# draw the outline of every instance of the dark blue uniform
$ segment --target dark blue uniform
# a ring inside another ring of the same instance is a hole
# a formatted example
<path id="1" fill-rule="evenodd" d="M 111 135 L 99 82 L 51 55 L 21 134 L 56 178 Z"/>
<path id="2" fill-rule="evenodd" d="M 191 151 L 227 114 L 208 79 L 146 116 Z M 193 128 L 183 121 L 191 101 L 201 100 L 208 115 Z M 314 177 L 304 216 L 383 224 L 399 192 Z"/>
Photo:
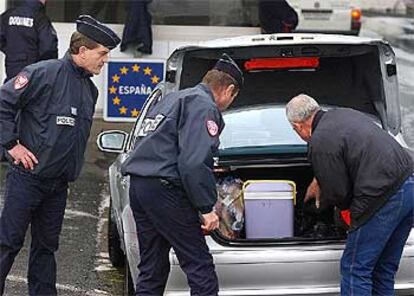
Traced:
<path id="1" fill-rule="evenodd" d="M 219 135 L 224 126 L 221 115 L 215 103 L 213 95 L 207 85 L 200 84 L 192 88 L 169 94 L 159 102 L 154 102 L 145 116 L 134 149 L 122 167 L 123 174 L 131 174 L 130 202 L 137 225 L 141 261 L 138 267 L 140 271 L 136 295 L 162 295 L 164 290 L 169 271 L 169 251 L 172 246 L 182 267 L 187 276 L 192 295 L 217 295 L 218 285 L 213 262 L 201 230 L 198 212 L 207 213 L 211 211 L 216 201 L 217 192 L 213 169 L 213 158 L 219 146 Z"/>
<path id="2" fill-rule="evenodd" d="M 121 46 L 120 45 L 121 51 L 125 51 L 129 45 L 134 46 L 136 50 L 145 54 L 152 54 L 152 33 L 151 24 L 152 20 L 151 15 L 148 10 L 148 6 L 151 1 L 149 0 L 131 0 L 128 4 L 127 9 L 128 13 L 127 20 L 124 27 Z"/>
<path id="3" fill-rule="evenodd" d="M 56 267 L 54 253 L 57 249 L 66 204 L 68 181 L 73 181 L 78 177 L 84 160 L 84 153 L 92 122 L 92 118 L 98 93 L 90 78 L 89 74 L 74 64 L 70 55 L 66 54 L 63 59 L 45 61 L 30 65 L 0 88 L 0 143 L 4 145 L 16 139 L 34 154 L 39 161 L 34 170 L 30 171 L 12 164 L 7 177 L 4 207 L 0 220 L 0 296 L 3 292 L 5 279 L 13 263 L 14 258 L 22 246 L 28 225 L 31 223 L 32 239 L 28 275 L 30 295 L 56 295 Z M 22 112 L 17 122 L 15 120 L 17 111 Z"/>
<path id="4" fill-rule="evenodd" d="M 58 58 L 58 44 L 56 32 L 53 27 L 49 19 L 45 13 L 45 7 L 39 0 L 25 0 L 20 6 L 8 10 L 1 15 L 0 30 L 0 49 L 6 56 L 6 72 L 7 76 L 6 81 L 18 74 L 24 67 L 31 64 L 43 60 Z"/>

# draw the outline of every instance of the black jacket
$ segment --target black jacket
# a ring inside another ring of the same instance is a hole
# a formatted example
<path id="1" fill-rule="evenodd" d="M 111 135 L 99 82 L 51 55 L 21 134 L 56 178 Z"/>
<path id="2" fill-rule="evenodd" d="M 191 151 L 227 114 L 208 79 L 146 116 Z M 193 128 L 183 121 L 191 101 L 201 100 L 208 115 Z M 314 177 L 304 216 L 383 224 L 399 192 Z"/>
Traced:
<path id="1" fill-rule="evenodd" d="M 342 209 L 351 209 L 351 227 L 356 228 L 365 222 L 395 194 L 403 183 L 413 172 L 413 161 L 411 157 L 399 143 L 384 130 L 375 124 L 372 119 L 360 112 L 350 109 L 341 108 L 328 111 L 324 113 L 319 112 L 314 119 L 311 139 L 309 145 L 309 155 L 316 178 L 320 185 L 322 194 L 321 201 L 326 204 L 332 204 Z"/>
<path id="2" fill-rule="evenodd" d="M 5 63 L 7 76 L 6 81 L 18 74 L 24 67 L 31 64 L 43 60 L 58 58 L 58 44 L 56 32 L 53 27 L 49 19 L 45 13 L 45 7 L 40 1 L 26 0 L 20 6 L 8 10 L 1 15 L 0 26 L 0 50 L 6 55 L 6 59 Z"/>
<path id="3" fill-rule="evenodd" d="M 287 33 L 291 32 L 295 29 L 298 24 L 298 16 L 295 10 L 290 6 L 286 0 L 259 0 L 258 6 L 259 16 L 260 25 L 263 33 Z"/>
<path id="4" fill-rule="evenodd" d="M 19 140 L 21 144 L 27 147 L 38 159 L 39 163 L 31 173 L 44 178 L 59 178 L 69 181 L 75 180 L 79 174 L 84 161 L 84 153 L 91 126 L 98 93 L 96 88 L 91 80 L 90 75 L 73 63 L 71 56 L 67 53 L 63 59 L 44 61 L 28 66 L 22 70 L 20 74 L 3 85 L 0 89 L 0 143 L 4 146 L 14 140 Z M 16 122 L 16 115 L 19 110 L 20 114 Z"/>
<path id="5" fill-rule="evenodd" d="M 138 135 L 134 149 L 122 167 L 122 173 L 145 177 L 153 177 L 164 178 L 183 188 L 194 207 L 203 213 L 210 212 L 217 199 L 217 193 L 215 179 L 213 172 L 213 157 L 217 151 L 219 144 L 219 136 L 224 126 L 221 115 L 214 101 L 213 95 L 208 87 L 202 83 L 194 87 L 169 94 L 159 102 L 152 106 L 146 115 Z"/>

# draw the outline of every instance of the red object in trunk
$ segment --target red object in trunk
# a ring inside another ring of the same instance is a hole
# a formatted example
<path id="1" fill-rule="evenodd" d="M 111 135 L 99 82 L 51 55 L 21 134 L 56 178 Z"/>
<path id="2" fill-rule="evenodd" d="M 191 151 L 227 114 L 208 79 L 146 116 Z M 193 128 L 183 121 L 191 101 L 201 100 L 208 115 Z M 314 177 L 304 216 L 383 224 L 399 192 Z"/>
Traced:
<path id="1" fill-rule="evenodd" d="M 341 216 L 341 217 L 345 223 L 349 226 L 350 226 L 351 222 L 351 220 L 350 211 L 348 210 L 344 210 L 340 212 Z"/>

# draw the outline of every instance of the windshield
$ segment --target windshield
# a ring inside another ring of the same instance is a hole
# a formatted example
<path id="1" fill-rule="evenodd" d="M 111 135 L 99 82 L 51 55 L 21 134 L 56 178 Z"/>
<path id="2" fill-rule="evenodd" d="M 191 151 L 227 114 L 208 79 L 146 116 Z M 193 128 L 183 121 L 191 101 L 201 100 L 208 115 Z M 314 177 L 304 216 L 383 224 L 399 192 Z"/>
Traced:
<path id="1" fill-rule="evenodd" d="M 306 143 L 296 134 L 287 120 L 285 114 L 285 105 L 260 105 L 254 107 L 232 110 L 224 113 L 223 116 L 225 123 L 225 127 L 220 137 L 220 149 L 251 147 L 276 146 L 279 145 L 306 145 Z"/>

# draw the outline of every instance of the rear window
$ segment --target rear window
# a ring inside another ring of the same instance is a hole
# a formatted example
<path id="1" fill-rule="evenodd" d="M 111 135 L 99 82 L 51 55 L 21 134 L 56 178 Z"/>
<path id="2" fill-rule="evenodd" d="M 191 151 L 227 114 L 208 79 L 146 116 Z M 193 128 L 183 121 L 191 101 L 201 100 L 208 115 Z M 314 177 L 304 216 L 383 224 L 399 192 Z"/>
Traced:
<path id="1" fill-rule="evenodd" d="M 301 93 L 305 93 L 316 98 L 320 104 L 354 108 L 363 112 L 377 115 L 373 102 L 377 100 L 381 101 L 383 96 L 382 81 L 378 51 L 376 46 L 362 45 L 355 46 L 349 45 L 326 45 L 324 46 L 268 47 L 255 47 L 226 50 L 200 50 L 185 54 L 180 85 L 181 89 L 195 85 L 201 80 L 203 76 L 214 64 L 222 52 L 228 52 L 236 61 L 244 71 L 245 85 L 239 95 L 233 103 L 231 108 L 246 106 L 269 104 L 286 104 L 292 97 Z M 318 61 L 318 67 L 256 70 L 247 71 L 245 65 L 253 58 L 271 58 L 274 57 L 285 58 L 300 57 L 316 57 Z"/>
<path id="2" fill-rule="evenodd" d="M 279 106 L 268 105 L 264 106 L 258 106 L 254 108 L 245 108 L 229 111 L 224 113 L 225 127 L 220 137 L 220 149 L 224 149 L 244 147 L 257 147 L 283 145 L 300 145 L 305 146 L 306 144 L 295 132 L 286 118 L 284 105 Z"/>

